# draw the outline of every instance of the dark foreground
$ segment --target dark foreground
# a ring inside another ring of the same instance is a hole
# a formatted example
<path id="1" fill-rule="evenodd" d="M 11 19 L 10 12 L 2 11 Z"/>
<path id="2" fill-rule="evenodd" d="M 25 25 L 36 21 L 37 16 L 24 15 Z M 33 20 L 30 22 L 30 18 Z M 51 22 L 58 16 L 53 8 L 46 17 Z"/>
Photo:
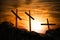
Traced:
<path id="1" fill-rule="evenodd" d="M 2 22 L 0 25 L 0 40 L 60 40 L 60 28 L 56 29 L 57 30 L 53 30 L 47 31 L 47 32 L 45 36 L 39 36 L 41 35 L 35 32 L 30 32 L 24 29 L 19 29 L 14 27 L 12 23 L 6 22 Z"/>

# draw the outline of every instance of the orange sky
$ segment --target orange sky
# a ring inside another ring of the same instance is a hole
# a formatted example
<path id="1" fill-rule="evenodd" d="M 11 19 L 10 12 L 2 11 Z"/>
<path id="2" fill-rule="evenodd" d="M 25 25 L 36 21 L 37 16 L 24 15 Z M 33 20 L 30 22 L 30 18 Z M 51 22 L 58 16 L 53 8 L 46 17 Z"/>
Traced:
<path id="1" fill-rule="evenodd" d="M 8 0 L 10 1 L 6 0 L 5 3 L 3 0 L 1 7 L 0 6 L 1 10 L 0 18 L 1 20 L 0 19 L 1 23 L 3 21 L 7 21 L 12 22 L 15 26 L 15 16 L 16 15 L 12 14 L 11 10 L 14 10 L 15 11 L 17 7 L 18 11 L 18 16 L 22 18 L 22 20 L 19 20 L 18 18 L 18 28 L 24 28 L 28 30 L 29 30 L 29 18 L 25 13 L 25 11 L 29 13 L 29 9 L 31 11 L 31 15 L 34 19 L 35 17 L 35 20 L 37 20 L 41 23 L 39 24 L 43 23 L 47 23 L 47 20 L 46 19 L 48 18 L 50 23 L 55 23 L 57 25 L 49 27 L 52 29 L 53 29 L 59 26 L 60 26 L 59 23 L 60 25 L 60 21 L 58 20 L 60 20 L 59 16 L 60 18 L 59 14 L 60 14 L 59 10 L 57 10 L 60 5 L 59 6 L 60 3 L 54 2 L 38 2 L 38 0 L 30 0 L 32 1 L 28 4 L 29 3 L 25 4 L 26 0 L 19 1 L 21 0 L 16 1 Z M 41 28 L 36 32 L 41 33 L 45 33 L 46 30 L 48 30 L 47 26 L 40 26 L 43 28 Z M 33 28 L 32 29 L 34 32 Z M 3 2 L 4 2 L 4 3 L 3 4 Z M 7 3 L 8 3 L 8 4 L 7 5 Z M 57 6 L 58 6 L 58 7 L 57 8 Z M 3 17 L 2 18 L 2 16 L 3 16 Z M 31 26 L 32 26 L 32 25 L 31 24 Z M 37 26 L 38 28 L 38 25 Z M 44 32 L 41 32 L 42 31 Z"/>

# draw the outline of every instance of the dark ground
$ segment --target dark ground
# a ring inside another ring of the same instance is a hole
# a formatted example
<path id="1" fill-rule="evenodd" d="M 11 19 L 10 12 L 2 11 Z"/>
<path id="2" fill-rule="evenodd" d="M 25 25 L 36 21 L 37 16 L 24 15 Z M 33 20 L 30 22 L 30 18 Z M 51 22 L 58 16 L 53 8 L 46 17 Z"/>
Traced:
<path id="1" fill-rule="evenodd" d="M 60 40 L 60 28 L 59 28 L 55 30 L 51 30 L 47 31 L 45 36 L 42 36 L 38 33 L 31 31 L 33 32 L 30 32 L 25 29 L 19 29 L 14 27 L 12 23 L 6 22 L 2 22 L 0 25 L 0 40 Z"/>

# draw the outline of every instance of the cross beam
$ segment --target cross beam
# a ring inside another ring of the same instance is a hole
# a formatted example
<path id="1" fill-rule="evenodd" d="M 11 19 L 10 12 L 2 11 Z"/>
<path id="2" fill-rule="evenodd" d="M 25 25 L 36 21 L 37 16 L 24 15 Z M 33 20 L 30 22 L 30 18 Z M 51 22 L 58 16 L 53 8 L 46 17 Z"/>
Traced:
<path id="1" fill-rule="evenodd" d="M 17 17 L 19 20 L 23 20 L 18 16 L 18 9 L 16 9 L 16 14 L 12 9 L 11 11 L 16 17 L 16 27 L 17 29 L 17 25 L 18 21 L 17 23 Z"/>
<path id="2" fill-rule="evenodd" d="M 19 20 L 23 20 L 17 15 L 17 11 L 16 9 L 16 13 L 12 10 L 11 11 Z"/>
<path id="3" fill-rule="evenodd" d="M 47 18 L 47 24 L 40 24 L 43 25 L 48 25 L 48 30 L 50 30 L 50 25 L 57 25 L 55 24 L 50 24 Z"/>
<path id="4" fill-rule="evenodd" d="M 25 14 L 28 15 L 31 19 L 35 20 L 34 19 L 30 14 L 30 12 L 29 10 L 29 15 L 26 11 Z"/>
<path id="5" fill-rule="evenodd" d="M 30 11 L 29 10 L 29 14 L 26 12 L 24 13 L 28 16 L 29 16 L 29 27 L 31 33 L 31 19 L 35 20 L 31 15 Z"/>

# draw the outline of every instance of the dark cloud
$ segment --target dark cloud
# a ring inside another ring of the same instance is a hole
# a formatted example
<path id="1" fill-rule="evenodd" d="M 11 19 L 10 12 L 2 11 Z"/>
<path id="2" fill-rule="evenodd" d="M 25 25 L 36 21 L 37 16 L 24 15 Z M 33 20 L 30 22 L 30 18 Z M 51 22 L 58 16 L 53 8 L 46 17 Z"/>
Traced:
<path id="1" fill-rule="evenodd" d="M 56 23 L 58 23 L 59 27 L 60 25 L 60 12 L 57 11 L 55 12 L 52 11 L 50 14 L 50 16 L 54 18 Z"/>
<path id="2" fill-rule="evenodd" d="M 2 0 L 0 1 L 1 5 L 2 7 L 2 5 L 7 6 L 17 7 L 21 5 L 20 4 L 21 0 Z"/>
<path id="3" fill-rule="evenodd" d="M 60 11 L 60 6 L 56 6 L 52 9 L 55 11 Z M 54 10 L 54 8 L 55 8 L 55 9 Z"/>
<path id="4" fill-rule="evenodd" d="M 60 3 L 53 3 L 53 6 L 51 8 L 51 13 L 50 11 L 51 16 L 52 16 L 57 19 L 60 19 Z"/>
<path id="5" fill-rule="evenodd" d="M 21 0 L 0 0 L 0 19 L 2 20 L 3 19 L 4 20 L 6 18 L 12 17 L 10 13 L 9 15 L 11 9 L 13 9 L 19 7 L 20 7 Z"/>
<path id="6" fill-rule="evenodd" d="M 0 15 L 0 19 L 1 18 L 7 17 L 12 15 Z"/>
<path id="7" fill-rule="evenodd" d="M 55 3 L 53 7 L 52 6 L 52 11 L 59 11 L 60 13 L 60 3 Z"/>
<path id="8" fill-rule="evenodd" d="M 4 14 L 3 15 L 10 10 L 10 9 L 19 7 L 20 5 L 21 0 L 0 0 L 0 14 Z"/>
<path id="9" fill-rule="evenodd" d="M 13 1 L 11 5 L 12 7 L 16 7 L 14 8 L 20 7 L 22 1 L 20 0 L 13 0 Z M 11 1 L 12 1 L 12 0 L 11 0 Z"/>
<path id="10" fill-rule="evenodd" d="M 25 4 L 29 4 L 33 1 L 31 0 L 26 0 L 25 3 Z"/>
<path id="11" fill-rule="evenodd" d="M 39 2 L 60 2 L 60 0 L 39 0 Z"/>
<path id="12" fill-rule="evenodd" d="M 0 6 L 0 12 L 4 12 L 5 10 L 6 9 L 2 6 Z"/>
<path id="13" fill-rule="evenodd" d="M 51 13 L 51 16 L 55 18 L 58 18 L 59 20 L 60 16 L 60 13 Z"/>

